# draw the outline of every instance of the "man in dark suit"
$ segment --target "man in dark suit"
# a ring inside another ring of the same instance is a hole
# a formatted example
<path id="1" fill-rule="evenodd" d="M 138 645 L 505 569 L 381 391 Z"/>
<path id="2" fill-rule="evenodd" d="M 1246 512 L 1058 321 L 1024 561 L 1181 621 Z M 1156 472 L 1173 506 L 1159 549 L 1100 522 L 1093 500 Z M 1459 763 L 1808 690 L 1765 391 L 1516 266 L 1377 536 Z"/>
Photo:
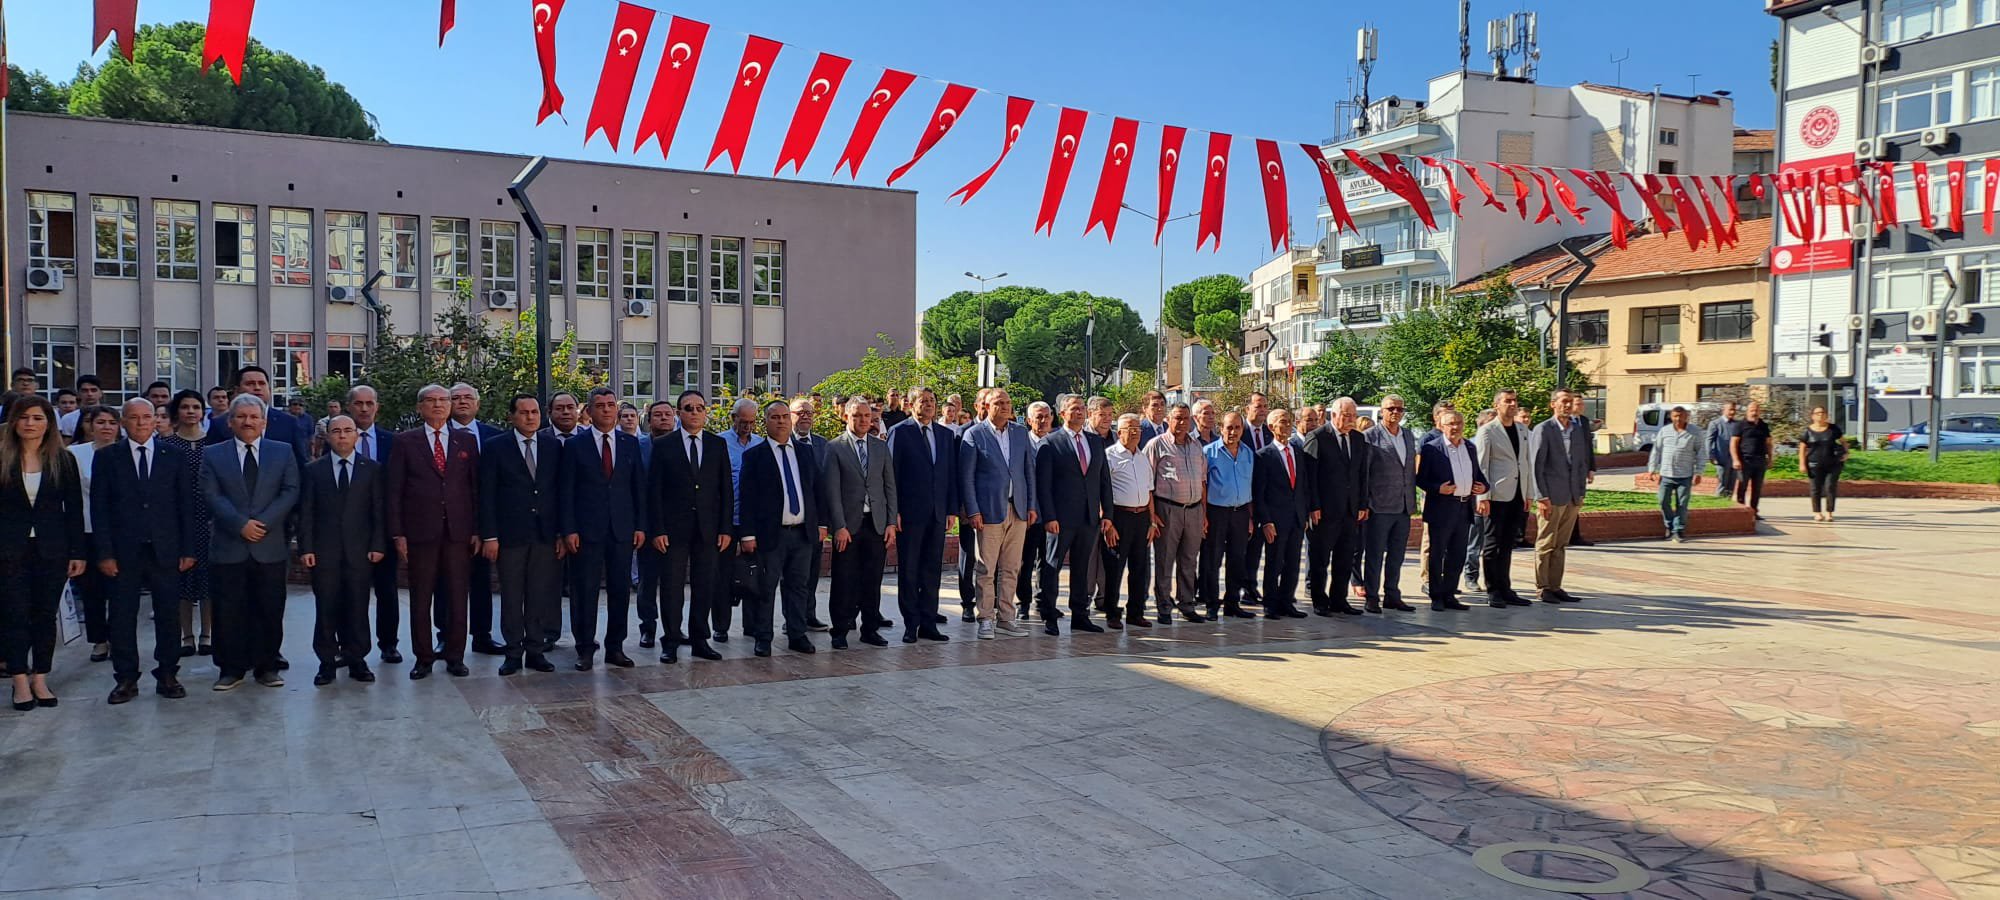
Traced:
<path id="1" fill-rule="evenodd" d="M 571 561 L 570 616 L 579 672 L 590 670 L 598 642 L 596 630 L 599 584 L 603 585 L 607 615 L 602 644 L 607 664 L 629 669 L 634 663 L 621 647 L 627 634 L 632 553 L 646 541 L 646 497 L 637 437 L 618 429 L 618 397 L 611 388 L 601 386 L 590 391 L 587 410 L 592 427 L 563 446 L 560 496 L 561 528 Z"/>
<path id="2" fill-rule="evenodd" d="M 137 620 L 141 588 L 152 591 L 156 693 L 174 700 L 187 695 L 177 678 L 181 653 L 178 645 L 180 574 L 194 568 L 194 548 L 182 545 L 194 533 L 195 487 L 186 477 L 188 462 L 180 448 L 155 440 L 155 411 L 150 401 L 138 397 L 123 404 L 120 417 L 127 436 L 94 454 L 90 478 L 94 544 L 100 573 L 110 582 L 109 641 L 116 685 L 106 702 L 119 705 L 136 698 L 138 679 Z"/>
<path id="3" fill-rule="evenodd" d="M 769 656 L 773 637 L 773 608 L 781 590 L 788 647 L 795 652 L 810 654 L 816 651 L 809 637 L 809 612 L 815 600 L 808 590 L 807 568 L 818 566 L 822 541 L 823 497 L 820 488 L 821 469 L 815 450 L 799 441 L 792 428 L 793 415 L 787 403 L 774 400 L 764 408 L 766 440 L 744 453 L 740 524 L 735 544 L 739 553 L 757 558 L 759 581 L 756 598 L 744 605 L 743 631 L 753 639 L 755 656 Z"/>
<path id="4" fill-rule="evenodd" d="M 1061 402 L 1062 427 L 1047 435 L 1035 455 L 1038 502 L 1047 536 L 1042 566 L 1043 609 L 1053 609 L 1059 573 L 1068 566 L 1072 632 L 1102 633 L 1105 628 L 1091 621 L 1091 601 L 1085 556 L 1098 553 L 1100 535 L 1109 530 L 1112 501 L 1103 441 L 1086 429 L 1085 400 L 1081 395 L 1070 395 Z M 1044 631 L 1052 635 L 1060 633 L 1056 617 L 1044 616 Z M 1107 617 L 1113 628 L 1123 628 L 1117 620 Z"/>
<path id="5" fill-rule="evenodd" d="M 511 429 L 487 441 L 480 454 L 480 530 L 483 557 L 498 568 L 500 587 L 500 624 L 505 659 L 498 673 L 503 676 L 517 674 L 524 665 L 541 673 L 555 670 L 545 657 L 550 643 L 544 637 L 548 628 L 560 628 L 561 559 L 568 555 L 562 539 L 559 503 L 563 441 L 541 427 L 540 402 L 531 394 L 516 394 L 509 405 Z"/>
<path id="6" fill-rule="evenodd" d="M 826 459 L 822 462 L 827 505 L 826 517 L 834 548 L 830 609 L 833 648 L 846 648 L 846 636 L 859 618 L 862 642 L 879 646 L 888 643 L 878 632 L 895 624 L 879 612 L 883 565 L 887 549 L 895 546 L 899 529 L 898 488 L 887 444 L 873 433 L 876 414 L 872 402 L 863 396 L 850 397 L 845 408 L 847 428 L 827 444 Z"/>
<path id="7" fill-rule="evenodd" d="M 1253 508 L 1259 528 L 1256 542 L 1266 546 L 1263 586 L 1264 618 L 1271 619 L 1306 616 L 1296 606 L 1301 544 L 1311 518 L 1314 495 L 1312 471 L 1291 439 L 1291 413 L 1282 407 L 1268 414 L 1270 440 L 1257 454 Z"/>
<path id="8" fill-rule="evenodd" d="M 380 660 L 386 664 L 400 663 L 403 659 L 398 648 L 401 616 L 399 573 L 401 559 L 395 554 L 389 554 L 371 567 L 371 583 L 375 604 L 375 641 L 380 651 Z M 343 409 L 354 420 L 357 431 L 356 453 L 372 460 L 386 473 L 394 442 L 394 433 L 378 423 L 379 398 L 375 388 L 365 385 L 356 385 L 349 389 Z M 383 506 L 383 526 L 387 533 L 387 502 Z"/>
<path id="9" fill-rule="evenodd" d="M 691 654 L 704 659 L 721 659 L 721 654 L 710 646 L 710 603 L 721 556 L 732 540 L 728 525 L 734 502 L 727 448 L 720 436 L 706 433 L 708 403 L 700 391 L 686 390 L 676 399 L 681 428 L 673 437 L 654 441 L 649 472 L 651 483 L 646 505 L 652 524 L 650 531 L 655 549 L 662 553 L 661 612 L 664 622 L 660 662 L 675 663 L 685 621 Z M 690 589 L 684 618 L 681 599 L 684 589 Z"/>
<path id="10" fill-rule="evenodd" d="M 316 603 L 313 645 L 320 667 L 312 682 L 321 687 L 334 681 L 338 660 L 345 659 L 351 680 L 370 683 L 376 679 L 365 660 L 369 642 L 367 608 L 372 567 L 387 557 L 385 474 L 381 466 L 357 452 L 358 430 L 350 417 L 343 415 L 331 417 L 326 426 L 327 453 L 306 466 L 300 524 L 300 561 L 309 569 Z"/>
<path id="11" fill-rule="evenodd" d="M 488 655 L 501 655 L 503 649 L 492 638 L 494 622 L 491 565 L 481 553 L 474 556 L 470 563 L 468 605 L 472 652 Z M 478 447 L 501 433 L 501 429 L 477 419 L 481 398 L 478 390 L 468 383 L 460 382 L 450 386 L 450 428 L 454 431 L 464 431 L 472 434 Z M 434 618 L 440 622 L 448 618 L 440 614 Z M 433 600 L 438 602 L 445 599 L 440 595 Z M 439 605 L 433 608 L 441 613 L 443 607 Z"/>
<path id="12" fill-rule="evenodd" d="M 423 424 L 396 435 L 396 448 L 388 468 L 388 499 L 389 532 L 397 552 L 408 564 L 411 631 L 417 658 L 409 676 L 415 681 L 428 677 L 439 654 L 431 642 L 432 599 L 442 584 L 447 598 L 443 653 L 448 672 L 456 678 L 470 675 L 463 661 L 469 629 L 466 600 L 471 555 L 481 548 L 477 532 L 477 446 L 472 434 L 449 430 L 449 391 L 434 383 L 419 390 L 418 411 Z"/>
<path id="13" fill-rule="evenodd" d="M 1310 559 L 1308 579 L 1311 598 L 1317 615 L 1363 614 L 1346 600 L 1347 586 L 1352 579 L 1363 525 L 1369 514 L 1369 451 L 1364 437 L 1354 430 L 1359 418 L 1357 405 L 1351 398 L 1341 397 L 1329 407 L 1328 422 L 1309 436 L 1306 451 L 1313 474 L 1314 494 L 1312 528 L 1322 531 L 1320 546 Z"/>
<path id="14" fill-rule="evenodd" d="M 271 382 L 267 371 L 259 366 L 246 364 L 235 372 L 235 395 L 250 394 L 262 401 L 267 412 L 264 439 L 284 444 L 293 453 L 296 466 L 302 470 L 306 462 L 312 438 L 311 430 L 302 427 L 297 419 L 274 405 Z M 228 441 L 232 436 L 229 418 L 232 414 L 225 412 L 209 430 L 205 442 L 209 446 Z"/>
<path id="15" fill-rule="evenodd" d="M 1272 442 L 1272 435 L 1267 423 L 1269 411 L 1268 399 L 1263 393 L 1253 391 L 1245 402 L 1243 409 L 1244 431 L 1242 442 L 1255 455 Z M 1258 575 L 1259 565 L 1266 548 L 1261 536 L 1253 534 L 1243 558 L 1243 582 L 1240 589 L 1244 602 L 1262 603 L 1262 597 Z"/>
<path id="16" fill-rule="evenodd" d="M 920 638 L 942 642 L 949 639 L 938 630 L 936 621 L 942 574 L 942 554 L 945 535 L 961 504 L 958 498 L 957 436 L 936 420 L 938 406 L 935 394 L 929 387 L 916 387 L 909 394 L 914 416 L 889 429 L 888 444 L 895 466 L 899 510 L 904 528 L 900 538 L 898 599 L 904 627 L 903 642 L 912 643 Z"/>
<path id="17" fill-rule="evenodd" d="M 286 567 L 291 554 L 284 536 L 285 521 L 291 516 L 300 495 L 300 470 L 289 446 L 262 438 L 267 412 L 264 402 L 251 393 L 234 397 L 229 408 L 230 440 L 205 448 L 200 475 L 200 492 L 213 516 L 210 557 L 212 597 L 215 603 L 215 660 L 221 675 L 212 689 L 225 692 L 239 686 L 247 672 L 265 687 L 283 687 L 278 658 L 283 636 Z"/>
<path id="18" fill-rule="evenodd" d="M 1468 546 L 1468 530 L 1474 515 L 1488 513 L 1487 484 L 1479 466 L 1476 447 L 1463 437 L 1464 416 L 1455 409 L 1440 409 L 1432 416 L 1441 438 L 1434 442 L 1428 441 L 1421 447 L 1415 485 L 1424 492 L 1423 521 L 1432 534 L 1429 549 L 1429 593 L 1433 611 L 1470 609 L 1456 598 L 1460 573 L 1463 569 Z"/>
<path id="19" fill-rule="evenodd" d="M 822 465 L 825 458 L 825 439 L 814 433 L 818 403 L 818 399 L 808 394 L 793 398 L 789 405 L 793 418 L 792 432 L 801 447 L 809 449 Z M 809 629 L 813 631 L 828 631 L 830 626 L 817 617 L 817 603 L 818 587 L 822 577 L 822 567 L 816 555 L 814 563 L 808 567 L 807 599 L 806 608 Z M 824 539 L 822 545 L 816 552 L 824 555 Z"/>

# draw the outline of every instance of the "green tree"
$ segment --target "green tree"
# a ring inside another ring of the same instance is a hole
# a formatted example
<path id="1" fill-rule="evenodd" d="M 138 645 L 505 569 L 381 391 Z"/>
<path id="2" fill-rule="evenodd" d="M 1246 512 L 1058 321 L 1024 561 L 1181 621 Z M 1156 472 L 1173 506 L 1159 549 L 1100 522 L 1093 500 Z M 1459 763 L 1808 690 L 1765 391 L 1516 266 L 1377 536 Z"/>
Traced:
<path id="1" fill-rule="evenodd" d="M 1170 288 L 1165 295 L 1162 317 L 1165 324 L 1199 340 L 1216 353 L 1234 359 L 1239 356 L 1242 339 L 1242 315 L 1251 300 L 1243 280 L 1233 275 L 1217 274 L 1202 277 Z"/>
<path id="2" fill-rule="evenodd" d="M 40 71 L 28 72 L 10 63 L 6 67 L 9 84 L 9 93 L 5 100 L 5 107 L 9 110 L 21 112 L 61 114 L 68 111 L 70 93 L 69 84 L 54 81 Z"/>
<path id="3" fill-rule="evenodd" d="M 1504 271 L 1486 282 L 1479 291 L 1449 296 L 1442 301 L 1412 308 L 1395 317 L 1381 332 L 1376 344 L 1383 390 L 1396 392 L 1408 402 L 1413 424 L 1429 425 L 1429 411 L 1438 401 L 1456 396 L 1466 381 L 1477 371 L 1498 360 L 1535 358 L 1540 353 L 1535 334 L 1514 309 L 1516 293 Z"/>
<path id="4" fill-rule="evenodd" d="M 1308 403 L 1323 404 L 1344 396 L 1353 398 L 1359 403 L 1370 403 L 1380 398 L 1382 384 L 1377 351 L 1373 343 L 1355 332 L 1342 328 L 1328 336 L 1319 355 L 1299 371 L 1298 380 L 1301 399 Z"/>
<path id="5" fill-rule="evenodd" d="M 99 69 L 82 68 L 68 88 L 68 113 L 79 115 L 366 140 L 378 139 L 375 120 L 341 85 L 329 81 L 324 70 L 251 39 L 246 50 L 242 84 L 237 86 L 220 66 L 204 70 L 202 64 L 203 26 L 192 21 L 168 25 L 148 25 L 138 28 L 132 61 L 115 55 Z"/>
<path id="6" fill-rule="evenodd" d="M 1008 285 L 993 288 L 983 295 L 977 290 L 960 291 L 945 298 L 924 313 L 920 328 L 923 343 L 929 355 L 943 357 L 973 357 L 980 345 L 982 304 L 984 308 L 986 347 L 996 349 L 1004 338 L 1006 324 L 1025 303 L 1050 292 L 1038 287 Z"/>
<path id="7" fill-rule="evenodd" d="M 1770 67 L 1771 71 L 1770 82 L 1773 90 L 1778 91 L 1780 83 L 1780 42 L 1774 38 L 1770 45 Z"/>
<path id="8" fill-rule="evenodd" d="M 1129 347 L 1128 368 L 1152 368 L 1157 346 L 1137 312 L 1118 299 L 1077 292 L 1057 294 L 1044 294 L 1028 300 L 1006 324 L 1006 339 L 1001 348 L 1001 357 L 1015 380 L 1035 387 L 1044 397 L 1083 389 L 1088 381 L 1102 380 L 1096 377 L 1113 369 Z M 1086 330 L 1093 317 L 1096 324 L 1088 368 L 1083 354 Z"/>
<path id="9" fill-rule="evenodd" d="M 831 373 L 812 388 L 812 393 L 828 399 L 838 396 L 866 395 L 880 401 L 891 388 L 906 392 L 915 387 L 928 386 L 937 394 L 941 405 L 950 394 L 959 393 L 969 410 L 978 388 L 976 365 L 971 358 L 928 355 L 920 358 L 912 351 L 898 351 L 886 334 L 878 334 L 879 346 L 870 346 L 856 366 Z M 840 417 L 823 406 L 814 428 L 815 432 L 831 436 L 838 433 Z M 1018 407 L 1023 407 L 1036 395 L 1031 387 L 1017 383 L 1004 384 Z"/>
<path id="10" fill-rule="evenodd" d="M 1556 373 L 1552 367 L 1543 363 L 1538 353 L 1509 357 L 1494 361 L 1470 375 L 1450 399 L 1458 410 L 1464 414 L 1469 427 L 1476 425 L 1478 412 L 1489 407 L 1495 394 L 1502 389 L 1515 389 L 1520 406 L 1530 412 L 1532 420 L 1538 422 L 1552 415 L 1550 399 L 1557 386 Z M 1588 380 L 1573 368 L 1570 378 L 1571 386 L 1579 390 L 1588 390 Z"/>

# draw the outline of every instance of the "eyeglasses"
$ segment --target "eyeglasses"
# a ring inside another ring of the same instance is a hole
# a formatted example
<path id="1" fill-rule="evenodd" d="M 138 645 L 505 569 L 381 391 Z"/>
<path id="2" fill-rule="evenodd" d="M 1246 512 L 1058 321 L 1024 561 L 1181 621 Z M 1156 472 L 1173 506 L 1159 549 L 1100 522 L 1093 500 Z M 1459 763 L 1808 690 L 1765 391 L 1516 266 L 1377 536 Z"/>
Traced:
<path id="1" fill-rule="evenodd" d="M 682 412 L 701 412 L 706 410 L 706 407 L 702 405 L 684 405 L 679 407 Z"/>
<path id="2" fill-rule="evenodd" d="M 1402 406 L 1391 406 L 1389 407 L 1384 407 L 1383 412 L 1404 412 L 1406 408 Z"/>

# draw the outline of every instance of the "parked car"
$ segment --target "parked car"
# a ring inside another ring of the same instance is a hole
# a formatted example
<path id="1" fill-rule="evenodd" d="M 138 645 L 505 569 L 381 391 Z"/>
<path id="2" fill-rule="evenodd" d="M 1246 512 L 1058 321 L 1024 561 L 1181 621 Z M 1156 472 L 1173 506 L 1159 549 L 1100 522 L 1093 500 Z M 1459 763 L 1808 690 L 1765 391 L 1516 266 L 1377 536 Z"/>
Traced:
<path id="1" fill-rule="evenodd" d="M 2000 450 L 2000 414 L 1971 414 L 1945 417 L 1942 421 L 1940 450 Z M 1893 450 L 1928 450 L 1930 446 L 1929 424 L 1925 422 L 1891 432 L 1886 439 L 1886 448 Z"/>
<path id="2" fill-rule="evenodd" d="M 1691 426 L 1705 429 L 1708 423 L 1720 414 L 1720 403 L 1703 401 L 1640 404 L 1635 410 L 1633 444 L 1639 449 L 1650 453 L 1654 435 L 1659 429 L 1668 426 L 1671 410 L 1676 407 L 1685 407 L 1689 410 Z"/>

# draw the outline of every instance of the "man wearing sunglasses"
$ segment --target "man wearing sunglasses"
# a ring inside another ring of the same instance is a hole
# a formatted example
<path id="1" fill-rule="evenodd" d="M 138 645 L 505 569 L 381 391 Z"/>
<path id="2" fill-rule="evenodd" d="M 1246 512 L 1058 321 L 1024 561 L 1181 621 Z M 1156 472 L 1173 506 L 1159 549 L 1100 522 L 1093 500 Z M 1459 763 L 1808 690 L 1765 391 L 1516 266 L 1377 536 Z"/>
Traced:
<path id="1" fill-rule="evenodd" d="M 662 663 L 676 662 L 684 621 L 692 655 L 713 661 L 722 655 L 710 646 L 710 607 L 722 552 L 729 549 L 733 488 L 728 450 L 722 437 L 706 432 L 708 405 L 704 394 L 690 389 L 677 397 L 680 429 L 670 437 L 652 442 L 653 459 L 649 467 L 650 491 L 646 506 L 652 518 L 651 539 L 655 551 L 662 554 L 660 577 L 660 610 L 665 626 L 660 637 Z M 691 587 L 683 620 L 683 587 Z"/>

